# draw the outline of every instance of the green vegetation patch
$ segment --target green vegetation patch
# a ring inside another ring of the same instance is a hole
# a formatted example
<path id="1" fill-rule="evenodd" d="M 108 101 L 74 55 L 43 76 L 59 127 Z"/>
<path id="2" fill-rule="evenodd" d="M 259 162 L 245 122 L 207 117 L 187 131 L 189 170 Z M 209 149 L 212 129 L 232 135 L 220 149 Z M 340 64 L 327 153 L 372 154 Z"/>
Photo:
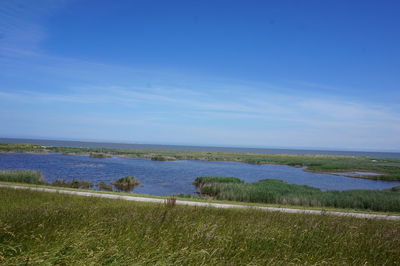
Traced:
<path id="1" fill-rule="evenodd" d="M 282 265 L 295 264 L 386 265 L 398 265 L 400 261 L 400 222 L 324 215 L 296 214 L 263 211 L 251 209 L 222 209 L 161 204 L 143 203 L 31 191 L 0 188 L 0 265 L 7 265 L 133 265 Z"/>
<path id="2" fill-rule="evenodd" d="M 134 187 L 140 184 L 140 183 L 138 180 L 131 176 L 127 176 L 118 179 L 112 182 L 112 184 L 116 187 L 121 190 L 130 190 Z"/>
<path id="3" fill-rule="evenodd" d="M 0 181 L 11 182 L 25 183 L 34 184 L 44 184 L 44 181 L 42 176 L 40 172 L 39 171 L 29 170 L 0 170 Z"/>
<path id="4" fill-rule="evenodd" d="M 68 182 L 64 180 L 57 179 L 50 184 L 53 186 L 64 187 L 71 188 L 88 189 L 93 186 L 93 184 L 89 182 L 86 181 L 74 180 L 70 182 Z"/>
<path id="5" fill-rule="evenodd" d="M 211 176 L 207 176 L 205 177 L 197 177 L 193 182 L 194 185 L 198 187 L 200 187 L 204 185 L 204 184 L 216 182 L 221 183 L 243 183 L 245 182 L 236 177 L 225 177 Z"/>
<path id="6" fill-rule="evenodd" d="M 245 183 L 232 178 L 236 182 L 226 182 L 225 178 L 220 179 L 215 177 L 206 178 L 202 177 L 202 183 L 195 183 L 198 188 L 198 192 L 204 197 L 211 197 L 218 200 L 224 200 L 244 202 L 263 203 L 291 205 L 342 208 L 347 208 L 363 210 L 400 212 L 400 193 L 396 193 L 397 187 L 389 191 L 367 190 L 328 191 L 321 191 L 320 189 L 302 185 L 289 184 L 281 180 L 267 179 L 252 183 Z"/>
<path id="7" fill-rule="evenodd" d="M 112 191 L 113 190 L 112 187 L 104 182 L 100 182 L 99 184 L 98 182 L 98 186 L 100 190 Z"/>
<path id="8" fill-rule="evenodd" d="M 91 152 L 90 154 L 89 152 L 89 157 L 96 158 L 110 158 L 113 156 L 102 153 Z M 67 153 L 66 155 L 68 155 Z"/>
<path id="9" fill-rule="evenodd" d="M 32 144 L 26 144 L 20 143 L 16 144 L 12 143 L 0 143 L 0 151 L 3 152 L 44 152 L 46 151 L 46 147 L 40 145 Z"/>

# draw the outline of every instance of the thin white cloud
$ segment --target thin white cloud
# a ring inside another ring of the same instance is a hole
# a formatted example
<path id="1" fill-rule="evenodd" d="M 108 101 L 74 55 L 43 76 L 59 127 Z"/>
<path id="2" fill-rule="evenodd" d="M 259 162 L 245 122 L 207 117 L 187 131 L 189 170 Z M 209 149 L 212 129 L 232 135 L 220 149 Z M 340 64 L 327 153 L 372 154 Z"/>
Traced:
<path id="1" fill-rule="evenodd" d="M 66 4 L 67 0 L 59 0 L 55 1 L 49 0 L 38 0 L 32 1 L 15 0 L 11 1 L 0 1 L 0 52 L 5 53 L 14 53 L 19 52 L 25 54 L 33 53 L 34 51 L 39 49 L 39 45 L 46 37 L 46 30 L 42 25 L 45 18 L 49 16 Z"/>
<path id="2" fill-rule="evenodd" d="M 217 99 L 212 93 L 204 94 L 200 98 L 189 95 L 184 95 L 178 90 L 173 93 L 168 90 L 124 88 L 116 86 L 107 88 L 95 87 L 60 93 L 48 93 L 30 91 L 12 92 L 0 92 L 0 98 L 7 99 L 17 102 L 38 102 L 42 104 L 58 102 L 77 104 L 100 104 L 107 103 L 116 105 L 120 104 L 134 108 L 141 105 L 155 105 L 166 108 L 173 107 L 177 109 L 186 110 L 190 113 L 200 113 L 222 118 L 245 118 L 257 120 L 274 120 L 299 122 L 321 127 L 326 126 L 334 127 L 340 125 L 366 126 L 371 127 L 375 125 L 390 127 L 400 124 L 400 115 L 384 106 L 367 106 L 360 103 L 348 102 L 335 102 L 322 99 L 305 99 L 298 101 L 298 97 L 279 95 L 279 101 L 274 98 L 276 94 L 272 94 L 268 101 L 259 100 L 256 95 L 252 98 L 248 97 L 244 102 L 232 95 Z"/>
<path id="3" fill-rule="evenodd" d="M 399 114 L 391 110 L 387 107 L 382 105 L 363 104 L 345 100 L 339 101 L 331 101 L 323 99 L 307 99 L 299 102 L 299 107 L 305 110 L 318 116 L 325 117 L 327 121 L 351 122 L 376 121 L 385 121 L 397 123 L 400 123 L 400 118 Z"/>

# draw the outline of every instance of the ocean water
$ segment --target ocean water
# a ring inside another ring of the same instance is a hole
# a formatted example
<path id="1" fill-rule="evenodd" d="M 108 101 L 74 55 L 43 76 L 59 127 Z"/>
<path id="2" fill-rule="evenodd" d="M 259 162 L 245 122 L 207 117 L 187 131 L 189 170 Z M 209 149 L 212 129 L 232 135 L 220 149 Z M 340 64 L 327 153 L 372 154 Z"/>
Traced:
<path id="1" fill-rule="evenodd" d="M 166 150 L 189 151 L 225 152 L 240 153 L 249 153 L 272 154 L 310 154 L 333 155 L 356 156 L 367 156 L 381 158 L 400 158 L 400 153 L 390 152 L 371 152 L 349 151 L 314 150 L 286 149 L 276 149 L 254 148 L 244 148 L 222 147 L 191 146 L 145 144 L 108 143 L 106 142 L 94 142 L 72 141 L 46 140 L 22 139 L 0 138 L 0 143 L 28 143 L 41 145 L 45 146 L 66 147 L 100 148 L 132 149 L 155 150 Z"/>
<path id="2" fill-rule="evenodd" d="M 78 180 L 84 180 L 96 184 L 100 182 L 109 183 L 118 178 L 130 175 L 138 179 L 141 184 L 132 192 L 156 195 L 170 195 L 182 193 L 187 194 L 195 194 L 195 187 L 191 184 L 195 178 L 201 176 L 232 176 L 240 178 L 247 182 L 252 182 L 267 178 L 281 179 L 293 184 L 307 185 L 325 190 L 375 189 L 383 189 L 400 185 L 400 182 L 378 181 L 326 174 L 305 172 L 303 168 L 297 168 L 284 165 L 256 165 L 237 162 L 179 161 L 153 161 L 148 159 L 115 157 L 109 158 L 92 158 L 86 155 L 65 155 L 57 153 L 38 154 L 7 153 L 9 154 L 0 154 L 0 169 L 32 169 L 41 171 L 46 181 L 50 183 L 57 179 L 63 179 L 67 181 Z"/>

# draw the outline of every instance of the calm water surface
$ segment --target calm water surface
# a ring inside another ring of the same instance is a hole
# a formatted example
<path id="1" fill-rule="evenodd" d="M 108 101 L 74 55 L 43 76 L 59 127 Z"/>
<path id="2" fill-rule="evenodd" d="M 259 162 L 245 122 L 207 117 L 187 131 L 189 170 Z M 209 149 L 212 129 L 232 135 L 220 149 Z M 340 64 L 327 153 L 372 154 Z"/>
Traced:
<path id="1" fill-rule="evenodd" d="M 64 155 L 56 153 L 46 154 L 23 154 L 14 153 L 10 154 L 0 154 L 0 169 L 32 169 L 41 171 L 49 184 L 56 179 L 63 179 L 67 181 L 75 180 L 84 180 L 96 184 L 102 181 L 108 183 L 118 178 L 129 175 L 133 176 L 140 180 L 141 184 L 133 190 L 133 192 L 157 195 L 167 195 L 183 193 L 192 194 L 196 192 L 192 182 L 197 176 L 233 176 L 238 177 L 248 182 L 252 182 L 267 178 L 281 179 L 293 184 L 309 185 L 324 190 L 376 189 L 382 189 L 400 185 L 400 182 L 377 181 L 324 174 L 311 173 L 303 171 L 303 169 L 282 165 L 257 165 L 235 162 L 180 161 L 154 161 L 146 159 L 128 158 L 93 158 L 83 155 Z"/>

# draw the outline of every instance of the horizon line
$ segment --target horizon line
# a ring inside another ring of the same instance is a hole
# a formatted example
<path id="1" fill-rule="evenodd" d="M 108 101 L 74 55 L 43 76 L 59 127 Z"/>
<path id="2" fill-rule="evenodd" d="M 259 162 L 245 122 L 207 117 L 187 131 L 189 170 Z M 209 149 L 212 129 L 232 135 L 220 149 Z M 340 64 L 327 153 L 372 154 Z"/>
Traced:
<path id="1" fill-rule="evenodd" d="M 295 147 L 273 146 L 256 146 L 234 145 L 225 145 L 221 146 L 214 144 L 205 144 L 171 143 L 151 143 L 135 141 L 136 142 L 125 140 L 120 141 L 114 140 L 107 140 L 81 139 L 61 138 L 57 139 L 53 138 L 37 137 L 0 137 L 0 141 L 6 139 L 11 140 L 50 141 L 75 142 L 97 143 L 110 144 L 140 145 L 150 145 L 169 146 L 188 147 L 211 148 L 236 149 L 257 149 L 261 150 L 265 149 L 278 150 L 287 150 L 310 151 L 315 151 L 338 152 L 360 152 L 383 153 L 400 153 L 400 150 L 376 150 L 370 149 L 360 150 L 356 150 L 340 148 L 337 149 L 324 147 Z"/>

